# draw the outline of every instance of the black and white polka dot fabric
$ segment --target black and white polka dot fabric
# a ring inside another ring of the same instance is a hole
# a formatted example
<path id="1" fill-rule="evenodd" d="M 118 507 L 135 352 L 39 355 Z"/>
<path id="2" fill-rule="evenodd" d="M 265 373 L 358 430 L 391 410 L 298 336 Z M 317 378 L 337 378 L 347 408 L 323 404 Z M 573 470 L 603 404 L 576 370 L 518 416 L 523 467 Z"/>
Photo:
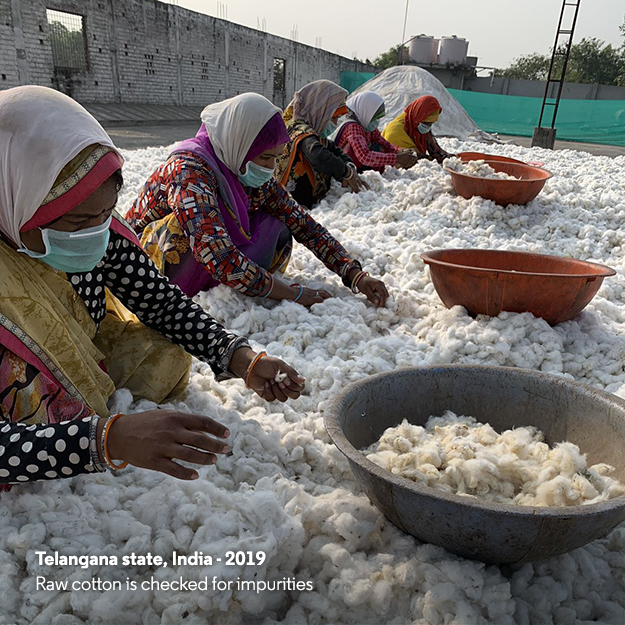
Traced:
<path id="1" fill-rule="evenodd" d="M 92 318 L 98 326 L 106 315 L 105 286 L 132 312 L 146 325 L 158 331 L 191 354 L 207 363 L 220 378 L 229 377 L 228 368 L 234 350 L 249 345 L 246 339 L 228 332 L 199 306 L 162 276 L 144 251 L 121 235 L 111 231 L 110 240 L 105 257 L 92 272 L 68 275 L 73 288 L 85 303 Z M 97 455 L 96 429 L 98 414 L 82 419 L 47 425 L 28 425 L 17 422 L 6 423 L 0 429 L 0 484 L 6 484 L 69 477 L 83 473 L 105 470 Z"/>
<path id="2" fill-rule="evenodd" d="M 144 251 L 118 233 L 111 231 L 110 240 L 105 257 L 92 272 L 72 274 L 70 278 L 71 283 L 77 293 L 85 303 L 92 318 L 99 325 L 106 315 L 105 286 L 109 289 L 117 298 L 147 326 L 153 328 L 197 358 L 209 364 L 217 376 L 227 372 L 231 357 L 235 350 L 248 344 L 245 338 L 234 335 L 226 330 L 211 317 L 197 304 L 159 273 L 157 268 Z"/>
<path id="3" fill-rule="evenodd" d="M 0 483 L 13 483 L 70 477 L 87 472 L 92 472 L 96 469 L 90 448 L 91 424 L 93 417 L 89 416 L 78 420 L 46 425 L 28 425 L 20 423 L 6 423 L 0 430 Z"/>

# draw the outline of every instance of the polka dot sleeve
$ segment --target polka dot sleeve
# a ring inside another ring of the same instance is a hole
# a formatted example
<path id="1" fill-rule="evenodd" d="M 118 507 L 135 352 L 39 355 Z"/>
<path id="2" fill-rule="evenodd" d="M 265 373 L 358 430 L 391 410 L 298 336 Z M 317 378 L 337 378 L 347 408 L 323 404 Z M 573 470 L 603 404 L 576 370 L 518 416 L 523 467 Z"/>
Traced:
<path id="1" fill-rule="evenodd" d="M 176 286 L 170 283 L 167 278 L 161 275 L 155 265 L 143 250 L 119 234 L 112 232 L 107 254 L 101 264 L 104 283 L 116 297 L 147 326 L 156 330 L 189 353 L 210 365 L 217 376 L 228 377 L 228 368 L 235 349 L 249 345 L 246 339 L 230 333 Z"/>
<path id="2" fill-rule="evenodd" d="M 92 440 L 95 434 L 94 426 L 97 420 L 97 415 L 77 420 L 63 422 L 56 424 L 28 425 L 15 422 L 7 423 L 0 428 L 0 484 L 7 484 L 70 477 L 83 473 L 103 470 L 96 456 L 94 461 L 94 448 Z"/>

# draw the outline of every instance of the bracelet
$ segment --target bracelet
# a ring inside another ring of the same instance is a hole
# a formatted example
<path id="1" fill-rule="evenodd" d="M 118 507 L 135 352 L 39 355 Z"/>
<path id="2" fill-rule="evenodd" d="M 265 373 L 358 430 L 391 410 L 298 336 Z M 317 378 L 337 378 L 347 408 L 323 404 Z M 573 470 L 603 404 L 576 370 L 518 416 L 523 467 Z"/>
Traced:
<path id="1" fill-rule="evenodd" d="M 267 298 L 271 293 L 273 290 L 275 283 L 273 275 L 269 272 L 270 282 L 270 286 L 266 294 L 261 296 L 260 298 L 263 299 Z"/>
<path id="2" fill-rule="evenodd" d="M 357 169 L 354 163 L 347 163 L 346 166 L 349 172 L 349 174 L 344 176 L 344 180 L 351 180 L 357 173 Z"/>
<path id="3" fill-rule="evenodd" d="M 352 281 L 351 286 L 351 291 L 355 294 L 356 294 L 360 291 L 357 290 L 357 285 L 361 278 L 362 278 L 369 275 L 368 272 L 364 271 L 360 271 L 354 278 Z"/>
<path id="4" fill-rule="evenodd" d="M 251 388 L 249 384 L 249 379 L 254 368 L 258 362 L 261 358 L 267 355 L 265 351 L 261 351 L 261 352 L 257 354 L 248 367 L 245 376 L 245 384 L 247 388 Z"/>
<path id="5" fill-rule="evenodd" d="M 89 447 L 91 462 L 95 470 L 99 472 L 103 472 L 106 471 L 107 467 L 106 463 L 100 461 L 98 454 L 97 427 L 100 417 L 95 413 L 91 416 L 89 432 Z"/>
<path id="6" fill-rule="evenodd" d="M 115 471 L 125 468 L 129 462 L 123 461 L 119 464 L 114 464 L 108 452 L 108 438 L 111 426 L 117 419 L 125 415 L 122 412 L 114 415 L 109 416 L 105 424 L 102 432 L 101 445 L 102 456 L 105 460 L 107 466 L 111 469 Z"/>
<path id="7" fill-rule="evenodd" d="M 295 297 L 293 301 L 296 302 L 300 299 L 303 293 L 304 287 L 299 284 L 296 283 L 289 286 L 293 287 L 299 287 L 299 292 L 297 296 Z"/>
<path id="8" fill-rule="evenodd" d="M 354 287 L 359 293 L 360 291 L 358 285 L 361 279 L 370 275 L 369 274 L 368 272 L 362 272 L 362 273 L 355 281 Z"/>

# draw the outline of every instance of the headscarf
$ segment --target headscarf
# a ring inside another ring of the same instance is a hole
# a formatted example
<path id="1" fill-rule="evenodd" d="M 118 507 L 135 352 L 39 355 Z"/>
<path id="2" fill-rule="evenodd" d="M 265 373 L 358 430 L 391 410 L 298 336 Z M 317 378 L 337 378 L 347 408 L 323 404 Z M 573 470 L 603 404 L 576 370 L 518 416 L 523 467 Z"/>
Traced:
<path id="1" fill-rule="evenodd" d="M 346 105 L 354 114 L 361 125 L 365 128 L 369 125 L 380 108 L 384 103 L 383 98 L 376 93 L 371 91 L 365 91 L 352 96 L 347 100 Z"/>
<path id="2" fill-rule="evenodd" d="M 418 132 L 418 125 L 435 112 L 441 113 L 442 109 L 438 101 L 434 96 L 428 95 L 421 97 L 414 101 L 405 109 L 404 126 L 405 131 L 413 141 L 418 151 L 425 153 L 427 148 L 427 136 Z"/>
<path id="3" fill-rule="evenodd" d="M 237 175 L 245 164 L 267 150 L 287 143 L 290 139 L 279 109 L 263 96 L 255 93 L 246 93 L 206 107 L 201 114 L 203 124 L 195 137 L 182 142 L 171 153 L 191 152 L 199 156 L 207 163 L 217 180 L 220 211 L 233 244 L 239 246 L 251 242 L 249 222 L 249 199 Z"/>
<path id="4" fill-rule="evenodd" d="M 338 109 L 344 102 L 348 92 L 331 81 L 327 80 L 319 80 L 308 84 L 294 94 L 294 96 L 286 110 L 292 109 L 292 120 L 304 120 L 317 135 L 321 135 L 326 128 Z"/>
<path id="5" fill-rule="evenodd" d="M 271 127 L 265 131 L 268 122 L 277 115 L 281 116 L 281 110 L 262 95 L 255 93 L 246 93 L 205 107 L 201 114 L 201 118 L 217 157 L 233 174 L 237 175 L 247 159 L 251 160 L 267 149 L 289 142 L 289 135 L 279 121 L 274 121 Z M 266 145 L 251 158 L 249 156 L 259 136 L 262 130 L 267 136 L 262 139 Z"/>
<path id="6" fill-rule="evenodd" d="M 0 231 L 16 244 L 22 245 L 20 231 L 44 225 L 66 213 L 81 202 L 122 166 L 123 159 L 102 127 L 82 106 L 67 96 L 50 88 L 35 86 L 22 86 L 0 92 Z"/>

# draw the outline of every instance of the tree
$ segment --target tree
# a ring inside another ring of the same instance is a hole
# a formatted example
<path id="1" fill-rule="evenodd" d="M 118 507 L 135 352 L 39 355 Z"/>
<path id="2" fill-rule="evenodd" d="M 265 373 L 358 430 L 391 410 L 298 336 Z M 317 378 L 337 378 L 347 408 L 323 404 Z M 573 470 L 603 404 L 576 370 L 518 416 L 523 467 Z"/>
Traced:
<path id="1" fill-rule="evenodd" d="M 399 57 L 399 50 L 401 46 L 397 45 L 379 56 L 373 61 L 373 65 L 378 68 L 383 70 L 398 65 Z"/>
<path id="2" fill-rule="evenodd" d="M 87 62 L 85 40 L 83 31 L 79 30 L 69 30 L 65 25 L 58 21 L 54 21 L 49 24 L 50 39 L 52 47 L 53 61 L 55 68 L 80 71 L 87 69 Z"/>
<path id="3" fill-rule="evenodd" d="M 548 74 L 550 59 L 545 55 L 534 53 L 535 54 L 525 55 L 518 58 L 507 68 L 503 70 L 497 70 L 496 74 L 508 78 L 526 80 L 546 80 Z"/>
<path id="4" fill-rule="evenodd" d="M 572 46 L 566 78 L 569 82 L 592 83 L 610 85 L 615 85 L 624 67 L 625 60 L 622 52 L 618 49 L 595 38 L 585 38 L 579 43 Z"/>
<path id="5" fill-rule="evenodd" d="M 625 45 L 620 49 L 595 38 L 584 38 L 579 43 L 572 45 L 565 78 L 566 82 L 575 82 L 591 84 L 620 85 L 625 84 Z M 517 58 L 507 69 L 497 71 L 497 75 L 516 79 L 539 80 L 546 80 L 549 71 L 550 57 L 535 53 Z M 558 78 L 561 74 L 562 57 L 555 57 L 554 76 Z M 625 23 L 620 29 L 625 33 Z M 560 51 L 565 52 L 564 45 Z"/>

